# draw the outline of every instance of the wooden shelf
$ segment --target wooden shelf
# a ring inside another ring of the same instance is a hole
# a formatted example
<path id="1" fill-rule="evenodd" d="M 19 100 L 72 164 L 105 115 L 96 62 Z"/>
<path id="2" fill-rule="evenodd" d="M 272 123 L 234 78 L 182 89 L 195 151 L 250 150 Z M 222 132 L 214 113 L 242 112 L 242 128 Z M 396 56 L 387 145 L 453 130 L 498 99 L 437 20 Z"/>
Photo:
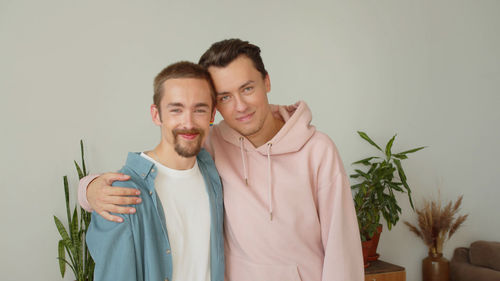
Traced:
<path id="1" fill-rule="evenodd" d="M 405 268 L 400 266 L 379 260 L 371 262 L 369 267 L 365 269 L 365 281 L 406 281 L 406 275 Z"/>

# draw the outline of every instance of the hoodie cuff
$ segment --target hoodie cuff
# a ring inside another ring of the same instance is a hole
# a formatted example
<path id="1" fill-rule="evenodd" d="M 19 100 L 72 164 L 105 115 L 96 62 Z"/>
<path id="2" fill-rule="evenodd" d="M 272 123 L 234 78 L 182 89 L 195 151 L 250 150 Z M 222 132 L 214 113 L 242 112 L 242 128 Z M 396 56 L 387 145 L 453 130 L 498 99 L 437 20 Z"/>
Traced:
<path id="1" fill-rule="evenodd" d="M 89 203 L 87 199 L 87 188 L 90 183 L 96 178 L 100 176 L 100 174 L 91 174 L 81 179 L 79 183 L 78 190 L 78 201 L 81 207 L 87 211 L 92 212 L 93 210 Z"/>

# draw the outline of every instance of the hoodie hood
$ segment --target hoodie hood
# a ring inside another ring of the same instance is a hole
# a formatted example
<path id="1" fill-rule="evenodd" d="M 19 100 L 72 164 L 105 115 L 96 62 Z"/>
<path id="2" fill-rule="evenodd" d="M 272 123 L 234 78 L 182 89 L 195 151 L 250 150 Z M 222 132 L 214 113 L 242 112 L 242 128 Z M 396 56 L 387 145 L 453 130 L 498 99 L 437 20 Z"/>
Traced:
<path id="1" fill-rule="evenodd" d="M 270 105 L 273 116 L 276 118 L 282 119 L 285 123 L 276 135 L 265 144 L 255 148 L 253 144 L 236 131 L 227 125 L 226 121 L 221 121 L 219 124 L 220 131 L 224 140 L 234 145 L 243 147 L 248 151 L 253 150 L 258 152 L 263 155 L 275 155 L 295 152 L 300 150 L 312 136 L 316 130 L 314 126 L 310 124 L 312 119 L 311 111 L 305 102 L 301 101 L 294 104 L 286 106 L 280 105 Z M 269 144 L 273 146 L 269 152 Z"/>
<path id="2" fill-rule="evenodd" d="M 315 132 L 315 127 L 310 124 L 312 117 L 310 110 L 305 102 L 300 101 L 293 105 L 286 106 L 270 105 L 273 116 L 282 120 L 285 122 L 283 126 L 273 138 L 264 144 L 257 148 L 247 139 L 230 127 L 223 120 L 218 127 L 224 140 L 238 147 L 240 151 L 242 167 L 242 171 L 241 175 L 244 180 L 246 186 L 248 186 L 248 158 L 247 153 L 258 153 L 267 158 L 267 204 L 270 220 L 273 221 L 273 181 L 272 156 L 289 153 L 293 153 L 298 151 L 305 145 Z"/>

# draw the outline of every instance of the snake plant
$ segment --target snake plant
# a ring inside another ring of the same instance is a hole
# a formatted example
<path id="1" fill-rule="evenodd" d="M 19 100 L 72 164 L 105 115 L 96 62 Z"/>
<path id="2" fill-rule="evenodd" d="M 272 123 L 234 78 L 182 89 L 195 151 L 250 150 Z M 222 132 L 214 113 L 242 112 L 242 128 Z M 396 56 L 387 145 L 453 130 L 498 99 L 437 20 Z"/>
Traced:
<path id="1" fill-rule="evenodd" d="M 75 205 L 72 215 L 70 210 L 69 195 L 69 186 L 67 176 L 63 176 L 67 221 L 67 229 L 58 217 L 54 216 L 54 221 L 61 238 L 58 243 L 58 259 L 61 276 L 64 277 L 66 270 L 66 265 L 70 267 L 74 274 L 77 281 L 92 281 L 95 264 L 90 254 L 85 241 L 85 235 L 90 222 L 91 214 L 80 208 L 79 213 Z M 80 139 L 81 161 L 81 166 L 74 160 L 76 170 L 80 179 L 88 174 L 85 164 L 84 158 L 83 141 Z"/>

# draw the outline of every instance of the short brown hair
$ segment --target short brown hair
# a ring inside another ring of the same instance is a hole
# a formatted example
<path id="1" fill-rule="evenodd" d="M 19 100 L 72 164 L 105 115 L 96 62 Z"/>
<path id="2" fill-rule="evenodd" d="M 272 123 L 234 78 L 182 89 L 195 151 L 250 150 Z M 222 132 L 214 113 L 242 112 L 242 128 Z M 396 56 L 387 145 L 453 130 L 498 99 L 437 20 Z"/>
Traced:
<path id="1" fill-rule="evenodd" d="M 163 69 L 160 73 L 158 73 L 154 80 L 154 89 L 153 102 L 157 107 L 160 111 L 160 103 L 163 96 L 163 85 L 165 81 L 169 79 L 182 78 L 192 78 L 203 79 L 207 81 L 209 85 L 211 94 L 212 106 L 212 110 L 215 106 L 216 99 L 214 85 L 210 76 L 210 75 L 206 69 L 199 65 L 191 62 L 185 61 L 180 61 L 172 64 Z"/>
<path id="2" fill-rule="evenodd" d="M 210 66 L 221 67 L 225 67 L 238 57 L 244 55 L 251 59 L 255 68 L 261 73 L 263 78 L 268 74 L 264 66 L 260 53 L 261 52 L 259 47 L 250 43 L 247 41 L 243 41 L 239 39 L 227 39 L 214 43 L 201 57 L 199 61 L 200 65 L 208 69 Z"/>

